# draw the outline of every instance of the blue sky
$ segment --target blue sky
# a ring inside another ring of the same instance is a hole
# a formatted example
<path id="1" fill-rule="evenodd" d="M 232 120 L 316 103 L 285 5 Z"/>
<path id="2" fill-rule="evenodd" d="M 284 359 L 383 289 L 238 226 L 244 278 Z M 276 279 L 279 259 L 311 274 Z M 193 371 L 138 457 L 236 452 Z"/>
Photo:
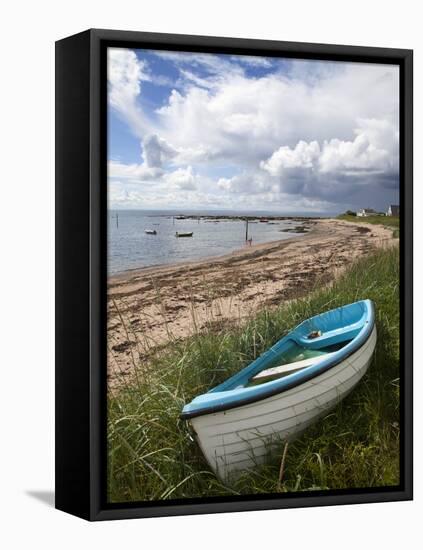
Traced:
<path id="1" fill-rule="evenodd" d="M 337 212 L 348 208 L 371 207 L 383 210 L 391 203 L 398 203 L 398 68 L 393 66 L 293 60 L 272 58 L 125 49 L 121 48 L 108 51 L 109 199 L 111 208 L 163 209 L 168 208 L 254 210 L 269 210 L 279 213 L 302 212 Z"/>

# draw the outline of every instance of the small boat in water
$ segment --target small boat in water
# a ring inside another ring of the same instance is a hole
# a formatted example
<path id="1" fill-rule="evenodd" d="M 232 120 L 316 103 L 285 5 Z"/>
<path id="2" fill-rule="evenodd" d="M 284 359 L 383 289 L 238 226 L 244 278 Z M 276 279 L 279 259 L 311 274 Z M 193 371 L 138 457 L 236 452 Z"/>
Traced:
<path id="1" fill-rule="evenodd" d="M 191 237 L 193 236 L 193 232 L 176 232 L 175 236 L 178 237 Z"/>
<path id="2" fill-rule="evenodd" d="M 374 305 L 370 300 L 363 300 L 311 317 L 299 325 L 244 369 L 208 392 L 195 398 L 182 409 L 181 418 L 189 421 L 199 445 L 210 466 L 221 480 L 226 482 L 244 470 L 265 462 L 273 446 L 295 438 L 310 425 L 336 405 L 359 383 L 371 361 L 377 340 Z"/>
<path id="3" fill-rule="evenodd" d="M 146 229 L 145 232 L 146 234 L 151 235 L 156 235 L 157 233 L 157 231 L 155 230 L 150 229 Z"/>

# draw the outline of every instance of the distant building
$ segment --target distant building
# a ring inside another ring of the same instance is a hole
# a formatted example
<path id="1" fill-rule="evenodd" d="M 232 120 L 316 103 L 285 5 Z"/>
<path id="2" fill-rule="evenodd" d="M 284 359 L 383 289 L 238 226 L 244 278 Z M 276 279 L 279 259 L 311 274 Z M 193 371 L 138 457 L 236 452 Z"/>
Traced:
<path id="1" fill-rule="evenodd" d="M 359 217 L 365 217 L 369 216 L 377 214 L 376 213 L 376 211 L 372 209 L 368 208 L 364 208 L 359 210 L 358 210 L 356 214 Z"/>
<path id="2" fill-rule="evenodd" d="M 399 216 L 399 205 L 390 205 L 386 214 L 388 216 Z"/>

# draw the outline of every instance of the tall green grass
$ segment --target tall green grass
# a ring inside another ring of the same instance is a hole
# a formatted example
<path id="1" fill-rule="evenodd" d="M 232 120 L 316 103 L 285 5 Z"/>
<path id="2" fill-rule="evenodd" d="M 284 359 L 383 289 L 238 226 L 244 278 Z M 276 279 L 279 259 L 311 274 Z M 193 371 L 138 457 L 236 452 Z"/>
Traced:
<path id="1" fill-rule="evenodd" d="M 108 404 L 108 497 L 111 502 L 137 501 L 212 496 L 395 485 L 399 483 L 399 248 L 391 247 L 374 253 L 357 261 L 331 286 L 315 291 L 306 298 L 283 304 L 278 308 L 263 311 L 243 325 L 211 330 L 181 342 L 173 341 L 164 351 L 151 357 L 150 362 L 138 366 L 138 376 L 110 393 Z M 196 443 L 192 440 L 187 424 L 179 419 L 181 408 L 195 396 L 206 391 L 249 363 L 301 321 L 315 314 L 364 298 L 371 298 L 376 303 L 378 339 L 375 357 L 365 377 L 353 392 L 324 418 L 310 428 L 286 449 L 283 445 L 270 456 L 267 464 L 245 474 L 229 487 L 222 485 L 209 468 Z M 286 455 L 281 468 L 281 460 L 284 449 Z"/>

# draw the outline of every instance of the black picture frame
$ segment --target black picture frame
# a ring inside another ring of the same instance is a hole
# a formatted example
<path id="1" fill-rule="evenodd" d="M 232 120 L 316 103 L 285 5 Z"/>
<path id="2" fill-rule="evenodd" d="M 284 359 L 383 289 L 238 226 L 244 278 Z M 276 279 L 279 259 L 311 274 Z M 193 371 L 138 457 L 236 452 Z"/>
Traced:
<path id="1" fill-rule="evenodd" d="M 56 508 L 88 520 L 100 520 L 332 505 L 408 500 L 412 499 L 412 440 L 413 424 L 412 381 L 412 258 L 413 98 L 413 55 L 412 50 L 270 41 L 91 29 L 56 42 L 56 497 Z M 400 68 L 400 200 L 402 213 L 400 227 L 401 266 L 400 271 L 401 293 L 401 485 L 390 487 L 242 497 L 123 504 L 107 504 L 106 499 L 106 329 L 106 189 L 107 109 L 106 50 L 108 46 L 291 57 L 311 59 L 397 64 Z"/>

